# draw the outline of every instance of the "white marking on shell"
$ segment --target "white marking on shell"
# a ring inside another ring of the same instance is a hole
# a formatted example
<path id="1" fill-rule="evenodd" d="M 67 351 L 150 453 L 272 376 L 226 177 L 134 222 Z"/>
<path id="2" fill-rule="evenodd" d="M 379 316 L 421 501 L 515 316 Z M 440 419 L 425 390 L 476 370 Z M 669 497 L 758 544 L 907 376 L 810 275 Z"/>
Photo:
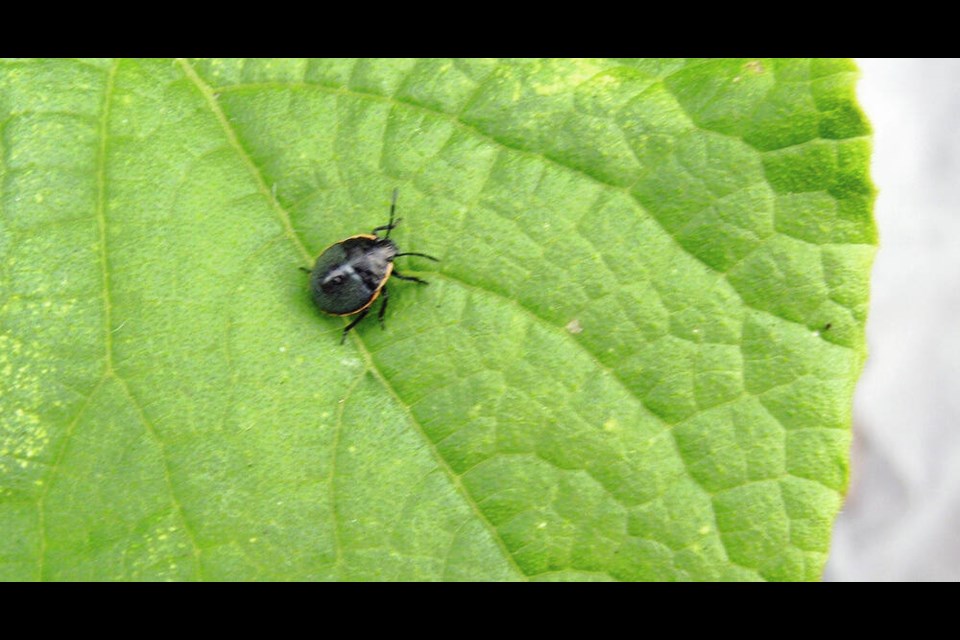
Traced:
<path id="1" fill-rule="evenodd" d="M 349 263 L 344 263 L 335 269 L 330 271 L 327 276 L 323 281 L 324 285 L 328 283 L 335 278 L 342 275 L 342 276 L 354 278 L 358 276 L 353 266 Z"/>

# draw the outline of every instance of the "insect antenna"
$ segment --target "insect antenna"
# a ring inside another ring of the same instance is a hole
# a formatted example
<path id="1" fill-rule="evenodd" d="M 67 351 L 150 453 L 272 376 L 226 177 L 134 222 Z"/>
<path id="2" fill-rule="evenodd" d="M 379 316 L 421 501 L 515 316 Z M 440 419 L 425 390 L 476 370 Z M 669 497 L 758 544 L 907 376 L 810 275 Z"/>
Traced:
<path id="1" fill-rule="evenodd" d="M 385 237 L 387 239 L 389 239 L 390 233 L 394 226 L 394 222 L 395 210 L 398 197 L 398 193 L 399 189 L 395 187 L 393 191 L 390 212 L 389 222 L 387 226 L 387 233 Z"/>

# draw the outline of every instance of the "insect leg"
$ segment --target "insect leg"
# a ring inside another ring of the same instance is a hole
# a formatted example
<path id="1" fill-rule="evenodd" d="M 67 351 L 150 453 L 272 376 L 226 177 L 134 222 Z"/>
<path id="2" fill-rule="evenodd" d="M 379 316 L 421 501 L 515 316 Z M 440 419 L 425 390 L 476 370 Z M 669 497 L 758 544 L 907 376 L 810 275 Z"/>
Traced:
<path id="1" fill-rule="evenodd" d="M 403 253 L 398 253 L 394 255 L 394 257 L 409 256 L 416 256 L 423 257 L 436 262 L 440 262 L 440 260 L 432 256 L 425 254 L 413 252 L 405 252 Z"/>
<path id="2" fill-rule="evenodd" d="M 402 280 L 419 282 L 418 283 L 422 284 L 429 284 L 429 282 L 423 280 L 416 277 L 404 276 L 400 274 L 394 269 L 392 272 L 392 276 Z"/>
<path id="3" fill-rule="evenodd" d="M 375 236 L 378 231 L 385 230 L 387 231 L 385 238 L 389 240 L 390 231 L 398 225 L 401 220 L 400 218 L 394 222 L 394 217 L 397 199 L 398 197 L 398 187 L 393 190 L 390 212 L 389 224 L 375 228 L 372 232 Z"/>
<path id="4" fill-rule="evenodd" d="M 387 230 L 388 232 L 386 237 L 389 238 L 389 231 L 398 226 L 402 219 L 403 218 L 399 218 L 394 222 L 389 223 L 391 224 L 379 226 L 375 228 L 370 232 L 375 235 L 380 231 Z"/>
<path id="5" fill-rule="evenodd" d="M 369 307 L 358 313 L 356 318 L 347 325 L 344 329 L 342 335 L 341 341 L 341 345 L 344 343 L 347 333 L 359 323 L 366 316 L 369 311 Z"/>
<path id="6" fill-rule="evenodd" d="M 378 318 L 382 329 L 385 329 L 384 319 L 389 297 L 388 294 L 388 289 L 384 286 L 381 291 L 381 295 L 382 301 L 378 314 Z"/>

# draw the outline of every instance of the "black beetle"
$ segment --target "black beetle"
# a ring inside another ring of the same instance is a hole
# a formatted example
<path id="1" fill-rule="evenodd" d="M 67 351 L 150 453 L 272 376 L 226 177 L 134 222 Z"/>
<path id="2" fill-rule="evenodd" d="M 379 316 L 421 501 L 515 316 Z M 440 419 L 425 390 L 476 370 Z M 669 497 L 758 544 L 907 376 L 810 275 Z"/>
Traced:
<path id="1" fill-rule="evenodd" d="M 391 203 L 389 224 L 374 228 L 371 233 L 352 236 L 330 246 L 319 255 L 312 270 L 301 268 L 310 274 L 310 290 L 314 301 L 321 311 L 331 315 L 346 316 L 358 314 L 343 330 L 341 344 L 345 341 L 347 333 L 367 315 L 373 302 L 382 296 L 378 317 L 382 328 L 388 300 L 387 281 L 391 276 L 425 285 L 430 283 L 415 277 L 403 276 L 394 269 L 393 258 L 404 256 L 417 256 L 440 262 L 437 258 L 425 254 L 412 252 L 400 253 L 395 243 L 389 239 L 390 231 L 398 225 L 400 220 L 393 221 L 399 189 L 394 189 Z M 385 238 L 378 237 L 377 232 L 386 230 Z"/>

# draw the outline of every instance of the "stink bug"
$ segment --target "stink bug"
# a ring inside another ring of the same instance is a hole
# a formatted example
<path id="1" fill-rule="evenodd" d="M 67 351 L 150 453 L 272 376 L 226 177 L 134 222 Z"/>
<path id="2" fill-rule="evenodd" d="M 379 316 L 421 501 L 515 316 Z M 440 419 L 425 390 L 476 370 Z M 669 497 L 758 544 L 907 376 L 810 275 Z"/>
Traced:
<path id="1" fill-rule="evenodd" d="M 399 224 L 400 220 L 394 220 L 398 191 L 394 188 L 388 224 L 374 228 L 371 233 L 352 236 L 330 246 L 319 255 L 312 270 L 302 269 L 310 273 L 310 289 L 313 300 L 319 309 L 328 314 L 340 316 L 357 315 L 343 330 L 341 344 L 345 341 L 347 333 L 359 323 L 368 313 L 372 304 L 378 297 L 383 298 L 377 315 L 383 328 L 388 299 L 387 282 L 391 276 L 425 285 L 430 283 L 415 277 L 402 275 L 395 270 L 393 261 L 396 257 L 417 256 L 438 262 L 437 258 L 425 254 L 412 252 L 400 253 L 395 243 L 389 239 L 391 230 Z M 376 234 L 387 231 L 382 239 Z"/>

